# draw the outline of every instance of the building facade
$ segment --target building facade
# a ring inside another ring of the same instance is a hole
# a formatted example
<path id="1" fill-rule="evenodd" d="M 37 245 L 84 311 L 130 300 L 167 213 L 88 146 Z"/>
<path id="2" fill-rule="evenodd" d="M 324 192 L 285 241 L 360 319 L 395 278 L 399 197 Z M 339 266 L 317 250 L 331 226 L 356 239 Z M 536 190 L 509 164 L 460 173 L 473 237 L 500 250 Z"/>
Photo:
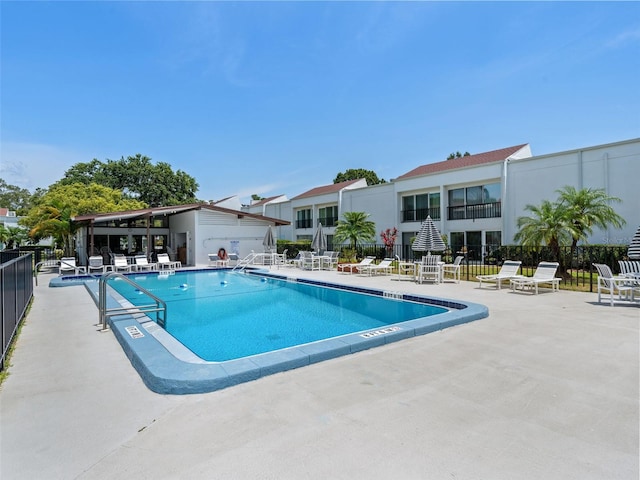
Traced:
<path id="1" fill-rule="evenodd" d="M 267 204 L 261 207 L 266 215 L 289 220 L 292 224 L 280 227 L 279 238 L 293 240 L 311 238 L 317 225 L 321 222 L 330 239 L 336 222 L 346 210 L 368 212 L 378 231 L 397 227 L 404 258 L 411 257 L 411 240 L 417 233 L 423 220 L 430 215 L 447 240 L 453 252 L 466 251 L 470 259 L 482 260 L 487 253 L 500 245 L 511 244 L 517 231 L 517 217 L 528 215 L 526 205 L 539 205 L 544 200 L 554 201 L 559 197 L 557 191 L 565 186 L 580 188 L 604 189 L 607 194 L 622 199 L 612 207 L 628 222 L 622 229 L 594 230 L 587 242 L 593 244 L 628 244 L 640 222 L 640 198 L 638 182 L 640 175 L 640 138 L 534 157 L 529 144 L 523 144 L 474 155 L 423 165 L 401 175 L 388 183 L 367 187 L 363 180 L 352 183 L 318 187 L 288 200 Z"/>

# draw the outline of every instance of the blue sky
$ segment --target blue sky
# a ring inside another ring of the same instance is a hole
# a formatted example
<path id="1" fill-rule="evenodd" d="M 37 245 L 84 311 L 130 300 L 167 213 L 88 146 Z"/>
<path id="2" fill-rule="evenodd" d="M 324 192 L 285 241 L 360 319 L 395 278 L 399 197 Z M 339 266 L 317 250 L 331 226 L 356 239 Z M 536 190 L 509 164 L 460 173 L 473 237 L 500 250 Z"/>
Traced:
<path id="1" fill-rule="evenodd" d="M 41 2 L 1 2 L 0 178 L 32 191 L 57 181 L 75 163 L 119 158 L 140 153 L 192 175 L 200 185 L 197 197 L 212 201 L 236 194 L 247 203 L 251 194 L 294 196 L 316 186 L 332 183 L 337 173 L 350 168 L 367 168 L 388 181 L 420 165 L 443 160 L 453 151 L 478 153 L 528 142 L 537 155 L 640 137 L 640 2 Z"/>

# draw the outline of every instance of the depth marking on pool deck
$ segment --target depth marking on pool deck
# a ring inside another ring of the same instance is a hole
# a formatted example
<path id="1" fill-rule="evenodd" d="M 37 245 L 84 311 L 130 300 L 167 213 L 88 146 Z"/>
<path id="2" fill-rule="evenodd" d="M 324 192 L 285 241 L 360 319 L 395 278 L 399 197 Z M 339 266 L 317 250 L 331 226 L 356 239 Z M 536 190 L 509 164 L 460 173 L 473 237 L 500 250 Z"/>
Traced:
<path id="1" fill-rule="evenodd" d="M 129 327 L 125 327 L 125 329 L 130 336 L 134 339 L 140 338 L 144 337 L 144 334 L 139 330 L 137 326 L 127 326 Z"/>
<path id="2" fill-rule="evenodd" d="M 401 328 L 399 327 L 390 327 L 385 329 L 377 330 L 372 332 L 368 332 L 360 335 L 361 337 L 366 338 L 370 338 L 390 333 L 401 330 Z"/>

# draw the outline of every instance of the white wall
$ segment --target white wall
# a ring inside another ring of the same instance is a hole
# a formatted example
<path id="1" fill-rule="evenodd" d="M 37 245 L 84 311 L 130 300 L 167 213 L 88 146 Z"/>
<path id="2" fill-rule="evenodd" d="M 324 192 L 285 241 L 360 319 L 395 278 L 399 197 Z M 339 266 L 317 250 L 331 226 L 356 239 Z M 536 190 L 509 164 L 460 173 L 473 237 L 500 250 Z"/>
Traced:
<path id="1" fill-rule="evenodd" d="M 510 160 L 507 171 L 507 197 L 503 204 L 503 216 L 505 220 L 505 229 L 502 242 L 511 242 L 517 230 L 516 218 L 530 214 L 524 209 L 527 204 L 539 205 L 543 200 L 556 201 L 558 197 L 557 190 L 569 185 L 579 189 L 583 188 L 604 189 L 607 194 L 621 198 L 622 202 L 611 204 L 615 211 L 625 219 L 627 223 L 622 229 L 609 229 L 605 231 L 596 228 L 587 243 L 596 244 L 627 244 L 640 224 L 640 139 L 628 141 L 518 160 Z"/>
<path id="2" fill-rule="evenodd" d="M 229 252 L 233 252 L 236 244 L 238 248 L 238 253 L 242 259 L 252 251 L 259 252 L 265 251 L 262 243 L 270 222 L 250 217 L 238 218 L 238 215 L 207 210 L 196 211 L 197 217 L 195 237 L 197 241 L 194 245 L 194 258 L 195 264 L 208 264 L 208 253 L 217 253 L 220 248 L 224 248 Z M 276 229 L 272 226 L 274 237 L 277 237 Z"/>

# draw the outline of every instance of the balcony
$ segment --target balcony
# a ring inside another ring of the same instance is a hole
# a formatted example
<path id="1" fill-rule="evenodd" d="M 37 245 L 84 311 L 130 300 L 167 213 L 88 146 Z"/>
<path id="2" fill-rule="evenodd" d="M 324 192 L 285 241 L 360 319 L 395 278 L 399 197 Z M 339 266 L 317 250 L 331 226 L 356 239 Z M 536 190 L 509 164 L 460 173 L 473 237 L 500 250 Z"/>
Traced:
<path id="1" fill-rule="evenodd" d="M 312 228 L 313 224 L 313 220 L 311 219 L 303 219 L 301 220 L 296 220 L 295 224 L 297 229 L 310 228 Z"/>
<path id="2" fill-rule="evenodd" d="M 427 208 L 407 210 L 402 210 L 402 222 L 412 222 L 417 221 L 421 222 L 429 216 L 434 220 L 440 220 L 440 207 L 435 207 L 431 208 Z"/>
<path id="3" fill-rule="evenodd" d="M 458 206 L 448 207 L 448 220 L 480 219 L 489 218 L 501 218 L 501 202 L 493 202 L 495 203 L 490 203 Z"/>
<path id="4" fill-rule="evenodd" d="M 323 227 L 335 227 L 338 221 L 338 217 L 336 215 L 335 217 L 331 216 L 332 217 L 322 217 L 318 218 L 318 223 L 321 223 Z"/>

